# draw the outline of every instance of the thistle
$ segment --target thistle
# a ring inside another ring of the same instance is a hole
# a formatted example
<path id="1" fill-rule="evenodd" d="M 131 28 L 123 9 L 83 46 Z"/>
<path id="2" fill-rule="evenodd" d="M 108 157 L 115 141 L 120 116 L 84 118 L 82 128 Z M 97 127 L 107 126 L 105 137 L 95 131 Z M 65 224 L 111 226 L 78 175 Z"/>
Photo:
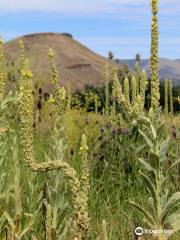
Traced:
<path id="1" fill-rule="evenodd" d="M 165 94 L 164 92 L 165 100 L 165 114 L 167 117 L 168 113 L 168 101 L 169 103 L 168 98 L 168 79 L 165 79 Z"/>
<path id="2" fill-rule="evenodd" d="M 151 86 L 151 106 L 152 110 L 156 110 L 159 106 L 160 95 L 159 90 L 159 84 L 158 65 L 158 37 L 159 33 L 158 26 L 158 15 L 157 17 L 158 11 L 158 0 L 152 0 L 152 15 L 153 13 L 152 20 L 151 41 L 151 49 L 150 68 Z"/>
<path id="3" fill-rule="evenodd" d="M 4 58 L 3 54 L 2 47 L 3 42 L 1 36 L 0 39 L 0 104 L 4 97 L 4 84 L 5 86 L 4 77 L 3 71 L 4 69 L 3 70 L 4 66 Z"/>

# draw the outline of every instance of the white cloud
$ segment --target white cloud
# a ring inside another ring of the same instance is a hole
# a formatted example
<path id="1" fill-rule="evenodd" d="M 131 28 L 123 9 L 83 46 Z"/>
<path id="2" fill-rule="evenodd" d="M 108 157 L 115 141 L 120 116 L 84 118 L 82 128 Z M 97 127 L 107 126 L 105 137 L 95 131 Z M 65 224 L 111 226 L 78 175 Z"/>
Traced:
<path id="1" fill-rule="evenodd" d="M 31 1 L 25 0 L 0 0 L 0 12 L 17 11 L 54 11 L 68 14 L 72 13 L 77 14 L 108 14 L 116 13 L 126 14 L 131 13 L 139 14 L 143 14 L 147 13 L 141 10 L 143 8 L 149 12 L 150 0 L 29 0 Z M 170 14 L 170 11 L 173 10 L 176 12 L 180 12 L 180 4 L 179 0 L 160 0 L 161 11 L 167 14 Z"/>

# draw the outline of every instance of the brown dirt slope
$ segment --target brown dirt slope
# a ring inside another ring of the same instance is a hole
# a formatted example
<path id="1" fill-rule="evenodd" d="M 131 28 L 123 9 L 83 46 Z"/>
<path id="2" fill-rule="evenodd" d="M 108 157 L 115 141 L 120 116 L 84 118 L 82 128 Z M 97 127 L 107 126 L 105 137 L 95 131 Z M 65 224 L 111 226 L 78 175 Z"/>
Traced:
<path id="1" fill-rule="evenodd" d="M 49 80 L 49 76 L 50 70 L 48 58 L 48 52 L 49 48 L 53 48 L 56 53 L 56 62 L 58 71 L 60 76 L 60 80 L 62 85 L 66 86 L 67 82 L 70 82 L 73 89 L 78 89 L 82 88 L 85 84 L 89 84 L 98 85 L 103 83 L 104 79 L 103 72 L 103 68 L 107 60 L 99 55 L 93 52 L 89 49 L 75 40 L 69 34 L 51 33 L 36 33 L 34 34 L 26 35 L 8 42 L 4 43 L 4 54 L 7 61 L 11 61 L 15 62 L 15 67 L 18 67 L 19 51 L 18 43 L 21 38 L 23 40 L 25 47 L 25 53 L 29 60 L 31 68 L 35 76 L 45 83 L 45 88 L 50 88 Z"/>

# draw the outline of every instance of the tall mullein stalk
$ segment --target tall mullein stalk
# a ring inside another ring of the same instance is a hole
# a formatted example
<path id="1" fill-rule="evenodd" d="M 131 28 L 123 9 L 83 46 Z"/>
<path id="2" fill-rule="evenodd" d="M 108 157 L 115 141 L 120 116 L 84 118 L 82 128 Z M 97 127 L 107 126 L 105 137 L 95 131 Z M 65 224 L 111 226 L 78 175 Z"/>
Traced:
<path id="1" fill-rule="evenodd" d="M 113 89 L 113 95 L 115 99 L 116 99 L 118 104 L 129 114 L 131 115 L 133 113 L 132 110 L 130 102 L 128 102 L 124 94 L 123 95 L 122 87 L 117 76 L 118 70 L 117 72 L 117 68 L 113 67 L 112 70 Z"/>
<path id="2" fill-rule="evenodd" d="M 152 110 L 156 110 L 159 106 L 160 95 L 159 84 L 159 78 L 158 67 L 159 63 L 158 56 L 158 44 L 159 38 L 158 19 L 158 0 L 152 0 L 152 15 L 153 13 L 152 20 L 151 41 L 151 49 L 150 68 L 151 87 L 151 108 Z"/>
<path id="3" fill-rule="evenodd" d="M 45 222 L 46 232 L 45 237 L 46 239 L 44 240 L 54 240 L 52 237 L 52 208 L 50 204 L 49 205 L 45 199 L 44 204 L 46 208 L 46 224 Z"/>
<path id="4" fill-rule="evenodd" d="M 95 94 L 94 98 L 95 110 L 96 115 L 98 112 L 98 96 L 99 95 Z"/>
<path id="5" fill-rule="evenodd" d="M 169 93 L 170 107 L 170 113 L 173 114 L 173 95 L 172 91 L 173 87 L 172 84 L 172 80 L 169 80 Z"/>
<path id="6" fill-rule="evenodd" d="M 33 85 L 32 80 L 33 76 L 30 70 L 27 68 L 21 71 L 20 101 L 20 108 L 21 130 L 21 141 L 23 149 L 24 155 L 24 159 L 29 168 L 33 171 L 39 173 L 46 172 L 54 170 L 58 170 L 62 171 L 67 179 L 72 193 L 74 205 L 74 227 L 75 232 L 78 227 L 78 220 L 79 222 L 78 213 L 79 209 L 81 209 L 81 206 L 79 202 L 79 197 L 78 197 L 80 189 L 80 182 L 77 176 L 76 172 L 68 163 L 63 161 L 63 159 L 53 161 L 43 162 L 40 163 L 36 162 L 35 157 L 33 145 L 33 93 L 32 95 L 33 89 Z"/>
<path id="7" fill-rule="evenodd" d="M 27 66 L 21 72 L 21 78 L 22 78 L 20 90 L 20 108 L 21 130 L 21 138 L 24 155 L 24 159 L 28 166 L 31 170 L 38 173 L 51 171 L 56 170 L 61 170 L 68 181 L 72 195 L 73 199 L 73 214 L 74 218 L 72 230 L 74 236 L 74 240 L 79 240 L 88 239 L 89 225 L 89 221 L 87 209 L 87 192 L 89 188 L 88 185 L 89 170 L 86 168 L 87 164 L 87 147 L 85 139 L 85 136 L 83 136 L 82 145 L 80 150 L 82 155 L 82 174 L 81 180 L 77 177 L 77 173 L 68 163 L 63 161 L 63 159 L 52 161 L 38 163 L 35 159 L 33 144 L 33 86 L 32 80 L 33 76 L 31 72 Z M 62 107 L 59 110 L 59 116 L 61 115 L 65 105 L 61 106 L 59 104 L 63 104 L 65 99 L 64 95 L 59 89 L 56 84 L 53 91 L 53 96 L 56 106 Z M 56 75 L 54 75 L 55 79 L 56 81 Z"/>
<path id="8" fill-rule="evenodd" d="M 111 115 L 114 116 L 116 115 L 116 98 L 115 94 L 116 96 L 115 92 L 114 85 L 113 83 L 112 90 L 112 100 L 111 111 Z M 113 77 L 113 72 L 112 74 L 112 79 Z"/>
<path id="9" fill-rule="evenodd" d="M 106 63 L 104 68 L 105 84 L 105 114 L 107 114 L 108 116 L 109 112 L 109 88 L 110 74 L 109 65 L 110 64 Z"/>
<path id="10" fill-rule="evenodd" d="M 137 81 L 134 75 L 131 80 L 131 102 L 133 106 L 136 102 L 137 96 Z"/>
<path id="11" fill-rule="evenodd" d="M 165 104 L 165 116 L 167 116 L 169 111 L 169 107 L 168 106 L 169 102 L 168 89 L 168 79 L 165 79 L 165 84 L 164 82 L 165 90 L 164 89 L 165 93 L 164 91 L 165 100 L 164 98 Z"/>
<path id="12" fill-rule="evenodd" d="M 140 55 L 138 54 L 136 55 L 135 68 L 135 76 L 137 83 L 137 96 L 139 94 L 140 82 Z"/>
<path id="13" fill-rule="evenodd" d="M 129 81 L 128 77 L 125 77 L 123 84 L 124 82 L 123 91 L 123 92 L 128 102 L 130 102 L 130 92 L 129 85 Z"/>
<path id="14" fill-rule="evenodd" d="M 52 91 L 53 99 L 54 97 L 57 113 L 60 117 L 65 111 L 65 103 L 66 93 L 64 88 L 59 86 L 59 77 L 56 66 L 55 61 L 55 53 L 53 49 L 50 49 L 48 54 L 51 68 L 51 77 Z"/>
<path id="15" fill-rule="evenodd" d="M 26 58 L 25 57 L 25 49 L 24 44 L 22 40 L 19 41 L 20 55 L 20 60 L 18 72 L 21 78 L 21 72 L 25 67 Z"/>
<path id="16" fill-rule="evenodd" d="M 147 84 L 147 77 L 146 72 L 143 68 L 141 75 L 140 86 L 140 95 L 142 104 L 142 108 L 144 108 L 145 100 L 145 95 Z"/>
<path id="17" fill-rule="evenodd" d="M 3 41 L 1 37 L 0 38 L 0 103 L 1 103 L 4 97 L 4 84 L 5 86 L 4 77 L 4 72 L 3 74 L 4 68 L 4 59 L 2 47 Z"/>
<path id="18" fill-rule="evenodd" d="M 72 99 L 71 94 L 71 87 L 70 82 L 68 82 L 67 91 L 67 109 L 70 110 L 71 108 L 71 97 Z"/>
<path id="19" fill-rule="evenodd" d="M 79 193 L 79 201 L 81 205 L 81 207 L 77 212 L 79 220 L 78 223 L 78 228 L 76 231 L 76 238 L 79 239 L 89 239 L 90 235 L 90 221 L 88 213 L 88 202 L 90 185 L 89 182 L 89 174 L 90 176 L 89 170 L 88 153 L 88 149 L 86 137 L 84 134 L 82 137 L 80 151 L 81 158 L 82 162 L 81 171 L 81 175 L 80 179 L 81 189 Z"/>

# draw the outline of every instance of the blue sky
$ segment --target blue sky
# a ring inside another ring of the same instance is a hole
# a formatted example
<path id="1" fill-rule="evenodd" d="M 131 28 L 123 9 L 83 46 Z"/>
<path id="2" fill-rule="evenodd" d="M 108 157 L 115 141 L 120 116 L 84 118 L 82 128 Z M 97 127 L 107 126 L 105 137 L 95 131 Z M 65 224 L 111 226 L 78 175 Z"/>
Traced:
<path id="1" fill-rule="evenodd" d="M 78 40 L 96 52 L 106 56 L 109 50 L 113 52 L 116 58 L 133 58 L 139 52 L 143 58 L 148 58 L 150 50 L 150 33 L 151 17 L 150 0 L 28 0 L 0 0 L 0 33 L 6 41 L 15 37 L 34 32 L 69 32 Z M 159 5 L 160 37 L 160 45 L 159 56 L 173 59 L 180 58 L 180 0 L 161 0 Z"/>

